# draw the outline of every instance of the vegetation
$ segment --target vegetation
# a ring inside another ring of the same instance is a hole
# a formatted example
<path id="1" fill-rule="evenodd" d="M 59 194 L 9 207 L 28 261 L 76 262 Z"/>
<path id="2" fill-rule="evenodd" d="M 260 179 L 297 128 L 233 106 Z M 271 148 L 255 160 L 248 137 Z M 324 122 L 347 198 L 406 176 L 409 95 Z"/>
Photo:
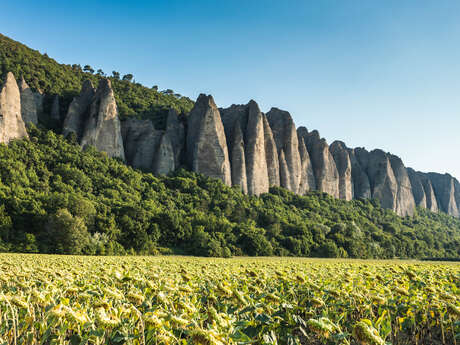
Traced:
<path id="1" fill-rule="evenodd" d="M 384 262 L 335 261 L 269 258 L 261 259 L 206 259 L 171 257 L 144 257 L 108 258 L 6 254 L 0 256 L 0 320 L 0 344 L 210 344 L 215 345 L 238 344 L 364 345 L 455 344 L 460 335 L 460 266 L 456 264 L 424 264 Z"/>
<path id="2" fill-rule="evenodd" d="M 61 96 L 61 109 L 64 114 L 73 97 L 80 92 L 81 86 L 84 80 L 89 79 L 97 86 L 99 80 L 105 76 L 104 72 L 99 69 L 95 75 L 94 70 L 90 65 L 85 65 L 82 70 L 81 65 L 66 65 L 60 64 L 46 55 L 31 49 L 24 45 L 0 34 L 0 76 L 3 80 L 8 72 L 13 72 L 16 78 L 24 78 L 32 88 L 43 92 L 49 96 L 45 103 L 45 107 L 51 107 L 52 94 Z M 164 120 L 169 108 L 173 108 L 180 113 L 185 113 L 191 110 L 193 103 L 189 98 L 171 93 L 163 93 L 154 88 L 147 88 L 138 83 L 132 82 L 133 74 L 126 74 L 120 79 L 119 72 L 114 71 L 110 78 L 114 90 L 121 118 L 133 116 L 152 120 L 159 129 L 164 125 Z"/>
<path id="3" fill-rule="evenodd" d="M 208 256 L 261 255 L 372 258 L 417 257 L 460 257 L 460 220 L 444 214 L 435 214 L 420 208 L 414 217 L 401 218 L 391 211 L 381 208 L 377 201 L 363 200 L 347 201 L 336 199 L 324 193 L 312 192 L 305 196 L 299 196 L 281 188 L 272 188 L 271 192 L 258 197 L 245 196 L 236 188 L 227 187 L 219 181 L 182 170 L 171 176 L 156 176 L 138 171 L 93 149 L 85 151 L 53 132 L 31 127 L 29 131 L 30 140 L 19 140 L 0 146 L 0 250 L 6 251 L 79 254 L 176 253 Z"/>

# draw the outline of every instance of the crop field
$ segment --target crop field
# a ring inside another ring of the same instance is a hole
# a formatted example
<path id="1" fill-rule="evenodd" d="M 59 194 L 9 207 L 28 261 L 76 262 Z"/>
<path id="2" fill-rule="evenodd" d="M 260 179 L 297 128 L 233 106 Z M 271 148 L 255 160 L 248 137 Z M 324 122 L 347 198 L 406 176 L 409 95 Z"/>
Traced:
<path id="1" fill-rule="evenodd" d="M 372 345 L 395 344 L 460 344 L 460 265 L 453 263 L 427 263 L 399 261 L 366 261 L 283 258 L 251 258 L 211 259 L 188 257 L 97 257 L 0 254 L 0 344 L 198 344 L 209 345 L 236 344 L 351 344 Z"/>

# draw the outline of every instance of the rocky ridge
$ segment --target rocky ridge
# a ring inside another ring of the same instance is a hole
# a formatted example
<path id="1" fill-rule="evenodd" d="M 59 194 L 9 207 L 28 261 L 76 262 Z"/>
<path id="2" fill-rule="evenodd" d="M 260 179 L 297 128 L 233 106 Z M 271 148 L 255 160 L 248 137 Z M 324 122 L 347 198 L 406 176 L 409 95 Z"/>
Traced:
<path id="1" fill-rule="evenodd" d="M 402 216 L 414 215 L 416 207 L 426 208 L 434 212 L 442 211 L 456 217 L 460 217 L 460 183 L 449 174 L 427 173 L 418 172 L 406 167 L 399 157 L 377 149 L 370 152 L 363 148 L 348 148 L 343 142 L 335 141 L 329 146 L 316 130 L 310 132 L 304 127 L 296 128 L 289 113 L 273 107 L 267 114 L 261 112 L 256 102 L 252 100 L 247 105 L 236 105 L 223 109 L 217 108 L 212 96 L 201 94 L 189 114 L 179 116 L 173 109 L 167 114 L 166 129 L 156 129 L 151 121 L 132 118 L 120 122 L 114 94 L 109 80 L 102 80 L 96 90 L 89 80 L 84 83 L 80 94 L 75 97 L 64 116 L 59 113 L 59 97 L 54 95 L 49 116 L 56 121 L 62 121 L 62 133 L 66 136 L 72 136 L 83 148 L 90 145 L 112 157 L 120 158 L 133 167 L 159 174 L 167 174 L 181 167 L 221 180 L 226 184 L 240 189 L 245 193 L 256 195 L 268 192 L 271 186 L 280 186 L 300 195 L 315 190 L 346 200 L 371 198 L 378 199 L 383 207 L 390 209 Z M 0 92 L 0 143 L 7 143 L 11 140 L 27 137 L 26 123 L 37 124 L 43 111 L 43 94 L 29 88 L 26 81 L 22 79 L 18 85 L 14 75 L 9 72 Z"/>

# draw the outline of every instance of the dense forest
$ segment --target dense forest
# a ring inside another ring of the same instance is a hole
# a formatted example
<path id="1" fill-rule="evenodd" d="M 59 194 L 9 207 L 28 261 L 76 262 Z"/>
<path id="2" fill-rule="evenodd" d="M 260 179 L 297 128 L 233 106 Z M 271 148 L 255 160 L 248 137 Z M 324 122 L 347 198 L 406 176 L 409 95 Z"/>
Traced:
<path id="1" fill-rule="evenodd" d="M 91 148 L 85 151 L 56 133 L 33 127 L 29 129 L 30 139 L 13 141 L 8 145 L 0 144 L 0 250 L 7 251 L 88 254 L 115 254 L 136 253 L 143 254 L 170 253 L 215 256 L 248 255 L 282 255 L 367 258 L 418 257 L 460 257 L 460 220 L 442 213 L 437 214 L 419 208 L 415 217 L 402 218 L 380 207 L 378 201 L 362 200 L 344 201 L 319 192 L 312 192 L 305 196 L 300 196 L 278 187 L 259 197 L 249 196 L 214 179 L 181 170 L 170 176 L 156 176 L 138 171 Z"/>
<path id="2" fill-rule="evenodd" d="M 96 71 L 89 65 L 81 66 L 76 64 L 72 65 L 59 64 L 53 59 L 20 43 L 0 34 L 0 76 L 3 81 L 7 72 L 11 72 L 18 78 L 24 77 L 31 88 L 41 91 L 47 95 L 47 101 L 45 105 L 51 106 L 52 95 L 59 95 L 61 99 L 61 114 L 65 113 L 73 97 L 79 93 L 83 82 L 89 78 L 97 87 L 99 79 L 107 77 L 111 80 L 121 118 L 133 116 L 152 120 L 157 128 L 161 128 L 164 124 L 165 117 L 169 109 L 173 108 L 179 113 L 188 113 L 193 106 L 193 101 L 175 93 L 169 89 L 159 92 L 157 85 L 149 88 L 135 82 L 131 73 L 121 76 L 119 72 L 113 71 L 107 75 L 100 69 Z"/>

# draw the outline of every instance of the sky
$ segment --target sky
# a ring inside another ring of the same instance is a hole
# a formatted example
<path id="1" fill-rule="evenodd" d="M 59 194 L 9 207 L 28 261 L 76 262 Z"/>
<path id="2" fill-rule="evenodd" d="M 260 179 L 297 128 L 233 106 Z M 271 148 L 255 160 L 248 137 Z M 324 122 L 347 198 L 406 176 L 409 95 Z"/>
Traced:
<path id="1" fill-rule="evenodd" d="M 158 85 L 161 90 L 169 88 L 194 100 L 201 93 L 212 94 L 219 107 L 245 103 L 254 98 L 264 113 L 275 107 L 289 111 L 297 125 L 317 130 L 330 143 L 337 139 L 343 141 L 350 147 L 379 148 L 400 156 L 406 165 L 421 171 L 447 172 L 460 179 L 460 1 L 435 0 L 313 0 L 261 0 L 165 1 L 71 0 L 65 1 L 1 0 L 0 5 L 0 32 L 54 58 L 60 63 L 88 65 L 109 73 L 114 70 L 123 74 L 132 73 L 136 81 L 148 86 Z"/>

